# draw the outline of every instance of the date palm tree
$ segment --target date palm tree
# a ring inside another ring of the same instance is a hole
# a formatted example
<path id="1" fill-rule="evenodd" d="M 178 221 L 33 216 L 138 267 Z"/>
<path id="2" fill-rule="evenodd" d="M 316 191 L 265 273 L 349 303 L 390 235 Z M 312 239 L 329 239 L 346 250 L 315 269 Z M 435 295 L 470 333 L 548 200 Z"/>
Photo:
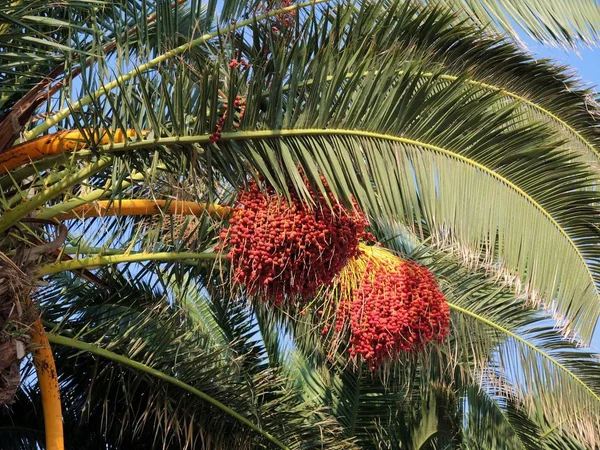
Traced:
<path id="1" fill-rule="evenodd" d="M 353 2 L 313 0 L 307 2 L 159 0 L 29 2 L 0 0 L 0 57 L 0 327 L 1 448 L 119 448 L 536 449 L 593 448 L 600 439 L 600 363 L 589 346 L 600 314 L 599 128 L 597 97 L 552 62 L 536 60 L 514 43 L 524 31 L 541 41 L 567 46 L 598 43 L 600 7 L 595 0 L 577 2 L 468 0 Z M 238 192 L 250 178 L 260 176 L 288 199 L 291 192 L 310 202 L 309 186 L 323 189 L 323 178 L 339 203 L 359 205 L 382 245 L 429 268 L 436 276 L 452 310 L 451 334 L 447 341 L 404 356 L 375 371 L 349 361 L 344 350 L 331 355 L 313 323 L 252 298 L 232 282 L 228 261 L 215 248 Z"/>

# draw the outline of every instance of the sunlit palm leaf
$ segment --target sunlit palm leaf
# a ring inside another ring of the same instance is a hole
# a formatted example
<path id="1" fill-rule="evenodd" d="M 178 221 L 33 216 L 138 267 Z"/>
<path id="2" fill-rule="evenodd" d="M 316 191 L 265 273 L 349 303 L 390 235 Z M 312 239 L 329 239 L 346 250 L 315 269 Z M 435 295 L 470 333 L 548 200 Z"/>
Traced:
<path id="1" fill-rule="evenodd" d="M 393 34 L 387 38 L 388 50 L 368 50 L 370 35 L 379 33 L 388 23 L 385 15 L 369 23 L 372 28 L 357 36 L 352 24 L 381 11 L 367 7 L 356 15 L 340 13 L 340 21 L 329 28 L 332 39 L 321 39 L 308 23 L 303 36 L 288 50 L 284 39 L 277 44 L 265 42 L 273 51 L 272 61 L 265 66 L 254 52 L 248 56 L 255 71 L 229 80 L 229 96 L 247 91 L 248 102 L 241 132 L 225 134 L 219 150 L 207 145 L 209 131 L 214 125 L 219 101 L 214 98 L 215 81 L 223 75 L 226 54 L 212 66 L 204 64 L 200 86 L 186 86 L 198 103 L 166 101 L 179 81 L 167 82 L 138 100 L 122 90 L 120 104 L 127 104 L 145 128 L 144 117 L 155 117 L 150 123 L 164 123 L 166 118 L 186 138 L 161 138 L 156 141 L 118 144 L 113 148 L 123 150 L 162 145 L 177 153 L 179 145 L 206 148 L 198 155 L 209 172 L 215 168 L 236 185 L 246 174 L 245 164 L 249 162 L 273 183 L 285 190 L 287 175 L 298 181 L 297 164 L 301 165 L 313 183 L 323 172 L 334 192 L 346 200 L 352 194 L 373 218 L 399 218 L 418 227 L 425 220 L 436 239 L 459 243 L 475 256 L 483 254 L 493 267 L 508 271 L 538 301 L 564 317 L 566 327 L 588 340 L 598 317 L 597 287 L 598 269 L 596 194 L 588 189 L 598 181 L 586 167 L 571 160 L 570 153 L 553 140 L 549 131 L 508 108 L 500 108 L 502 95 L 474 85 L 464 76 L 451 83 L 437 75 L 422 79 L 423 65 L 402 63 L 402 45 L 394 45 Z M 176 63 L 161 68 L 173 81 L 186 66 Z M 207 117 L 187 123 L 186 117 Z M 264 26 L 257 23 L 255 33 L 260 33 Z M 267 131 L 284 126 L 280 132 Z M 280 69 L 271 73 L 269 65 Z M 127 111 L 120 121 L 127 122 Z M 291 86 L 284 95 L 282 87 Z"/>
<path id="2" fill-rule="evenodd" d="M 544 433 L 553 426 L 570 436 L 589 444 L 598 439 L 600 403 L 599 361 L 590 349 L 581 348 L 575 343 L 563 339 L 552 320 L 531 310 L 522 302 L 515 299 L 511 293 L 494 285 L 483 276 L 468 272 L 442 253 L 434 253 L 422 260 L 443 280 L 442 285 L 454 314 L 454 334 L 457 338 L 454 343 L 462 347 L 465 354 L 472 353 L 475 360 L 474 379 L 484 378 L 483 386 L 495 394 L 511 398 L 537 422 L 541 416 L 549 425 L 540 424 Z M 492 358 L 485 345 L 497 346 Z"/>
<path id="3" fill-rule="evenodd" d="M 545 0 L 537 2 L 533 5 L 526 0 L 510 0 L 506 1 L 490 0 L 425 0 L 429 3 L 449 7 L 461 17 L 471 19 L 480 26 L 498 30 L 516 36 L 521 29 L 525 29 L 531 36 L 546 42 L 574 45 L 581 42 L 588 44 L 597 42 L 600 34 L 600 6 L 596 0 L 582 0 L 567 3 L 556 0 Z"/>

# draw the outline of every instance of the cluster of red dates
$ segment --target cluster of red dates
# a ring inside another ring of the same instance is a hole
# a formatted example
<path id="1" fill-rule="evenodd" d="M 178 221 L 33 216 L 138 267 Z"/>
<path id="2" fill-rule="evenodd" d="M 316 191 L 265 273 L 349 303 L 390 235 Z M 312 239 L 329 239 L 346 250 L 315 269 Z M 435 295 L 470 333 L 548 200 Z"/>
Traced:
<path id="1" fill-rule="evenodd" d="M 430 341 L 443 342 L 450 330 L 450 312 L 444 295 L 440 290 L 432 273 L 424 267 L 410 261 L 402 260 L 385 249 L 361 245 L 361 255 L 350 262 L 335 280 L 332 286 L 338 300 L 334 321 L 334 331 L 340 334 L 346 327 L 350 330 L 349 349 L 351 357 L 361 356 L 373 369 L 387 358 L 393 357 L 403 351 L 413 351 L 422 349 Z"/>
<path id="2" fill-rule="evenodd" d="M 417 351 L 430 341 L 442 342 L 449 333 L 449 309 L 444 296 L 431 272 L 414 262 L 406 261 L 379 247 L 364 244 L 375 239 L 366 230 L 369 221 L 356 207 L 349 209 L 337 202 L 330 193 L 328 200 L 322 193 L 309 189 L 312 201 L 308 204 L 290 189 L 290 200 L 283 198 L 272 188 L 253 181 L 239 193 L 228 226 L 221 233 L 222 247 L 227 249 L 227 257 L 232 261 L 234 282 L 244 286 L 248 294 L 278 306 L 285 302 L 287 306 L 302 305 L 305 300 L 326 291 L 327 297 L 336 299 L 336 308 L 332 318 L 326 319 L 323 334 L 334 332 L 338 337 L 349 331 L 349 351 L 352 358 L 362 357 L 373 370 L 384 361 L 397 355 L 402 351 Z"/>
<path id="3" fill-rule="evenodd" d="M 260 296 L 278 306 L 287 298 L 307 298 L 313 295 L 324 285 L 328 285 L 347 263 L 349 259 L 359 254 L 359 241 L 367 224 L 364 215 L 358 212 L 349 212 L 341 205 L 334 203 L 331 209 L 322 194 L 311 194 L 315 203 L 311 209 L 293 193 L 289 202 L 277 195 L 272 188 L 261 189 L 256 182 L 252 182 L 239 194 L 230 217 L 228 228 L 222 231 L 221 238 L 229 250 L 227 256 L 233 263 L 235 282 L 243 284 L 250 295 Z"/>

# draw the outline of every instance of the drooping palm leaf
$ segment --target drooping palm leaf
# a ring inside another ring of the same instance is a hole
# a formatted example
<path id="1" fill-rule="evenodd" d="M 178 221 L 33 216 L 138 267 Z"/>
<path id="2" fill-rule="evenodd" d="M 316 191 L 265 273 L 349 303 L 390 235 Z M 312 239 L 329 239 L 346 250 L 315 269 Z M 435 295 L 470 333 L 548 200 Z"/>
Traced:
<path id="1" fill-rule="evenodd" d="M 267 432 L 279 434 L 287 449 L 309 444 L 309 448 L 351 448 L 350 441 L 341 438 L 334 419 L 319 412 L 312 404 L 306 405 L 286 377 L 264 363 L 260 342 L 251 328 L 250 311 L 239 309 L 244 303 L 217 306 L 218 298 L 197 300 L 209 304 L 214 302 L 213 312 L 225 307 L 231 310 L 214 319 L 226 341 L 215 341 L 212 333 L 207 334 L 192 315 L 188 318 L 177 313 L 178 306 L 170 307 L 158 286 L 151 290 L 146 282 L 132 281 L 131 272 L 122 278 L 111 271 L 106 278 L 108 289 L 83 285 L 79 282 L 65 277 L 41 295 L 45 309 L 45 317 L 61 321 L 61 333 L 68 335 L 51 337 L 56 344 L 57 362 L 65 401 L 82 422 L 81 434 L 89 429 L 102 434 L 104 443 L 112 446 L 164 444 L 168 448 L 245 448 L 265 445 L 258 435 L 254 436 L 235 419 L 194 395 L 186 395 L 174 381 L 185 383 L 227 404 Z M 97 350 L 78 354 L 78 350 L 91 349 L 89 342 L 96 342 Z M 19 418 L 9 415 L 2 420 L 19 422 Z M 83 303 L 87 306 L 83 309 L 77 308 Z"/>
<path id="2" fill-rule="evenodd" d="M 467 404 L 467 423 L 463 431 L 463 444 L 465 448 L 471 450 L 482 449 L 500 449 L 504 448 L 519 449 L 538 449 L 543 445 L 538 438 L 543 432 L 533 423 L 529 417 L 525 414 L 509 399 L 504 400 L 502 405 L 479 386 L 468 387 L 465 397 Z"/>
<path id="3" fill-rule="evenodd" d="M 252 310 L 228 297 L 240 292 L 213 290 L 210 281 L 227 286 L 227 275 L 194 261 L 178 261 L 213 249 L 220 224 L 202 216 L 190 229 L 169 216 L 71 221 L 70 251 L 77 261 L 42 267 L 43 274 L 54 274 L 69 268 L 132 261 L 124 288 L 111 298 L 89 286 L 81 292 L 59 292 L 64 280 L 59 274 L 47 278 L 57 289 L 44 299 L 45 317 L 64 322 L 61 327 L 133 361 L 140 360 L 191 385 L 202 386 L 226 402 L 241 400 L 243 411 L 273 435 L 289 437 L 294 447 L 310 441 L 330 448 L 347 445 L 339 436 L 358 437 L 363 445 L 393 445 L 407 437 L 416 446 L 440 449 L 457 437 L 458 419 L 444 428 L 433 410 L 443 405 L 449 418 L 459 413 L 457 379 L 484 375 L 485 387 L 506 389 L 490 400 L 504 418 L 513 412 L 503 399 L 509 391 L 519 413 L 528 416 L 516 442 L 536 441 L 540 432 L 548 448 L 594 441 L 599 426 L 595 418 L 578 410 L 577 401 L 592 413 L 598 411 L 597 359 L 564 339 L 551 320 L 514 300 L 515 291 L 553 312 L 565 328 L 588 341 L 598 318 L 598 218 L 597 126 L 585 100 L 586 94 L 555 68 L 532 62 L 510 45 L 482 36 L 441 10 L 414 9 L 407 3 L 319 9 L 308 3 L 298 7 L 296 28 L 279 31 L 277 13 L 260 13 L 238 1 L 225 2 L 219 22 L 214 20 L 217 1 L 189 10 L 171 2 L 131 1 L 111 10 L 94 25 L 111 31 L 83 50 L 95 49 L 98 62 L 82 73 L 81 89 L 58 91 L 46 108 L 63 111 L 52 122 L 42 122 L 26 135 L 31 137 L 56 125 L 84 130 L 104 128 L 153 130 L 146 136 L 101 148 L 90 138 L 85 149 L 38 162 L 3 177 L 0 226 L 26 242 L 30 232 L 19 220 L 29 214 L 47 218 L 96 199 L 151 198 L 230 203 L 233 191 L 258 172 L 285 194 L 291 188 L 307 196 L 302 174 L 319 190 L 322 174 L 341 202 L 354 197 L 376 225 L 390 226 L 399 221 L 434 249 L 417 257 L 439 275 L 454 309 L 454 334 L 447 347 L 432 350 L 442 371 L 424 361 L 414 364 L 424 386 L 437 377 L 445 394 L 427 397 L 388 388 L 408 385 L 401 365 L 388 380 L 333 367 L 317 336 L 302 335 L 302 324 Z M 175 447 L 191 443 L 189 427 L 225 446 L 250 442 L 234 430 L 238 423 L 223 415 L 206 416 L 206 405 L 186 396 L 178 403 L 181 391 L 130 369 L 64 348 L 60 352 L 74 404 L 102 417 L 107 400 L 117 412 L 107 438 L 114 442 L 125 435 L 116 416 L 138 425 L 127 438 L 147 442 L 155 438 Z M 117 297 L 149 283 L 162 304 L 174 301 L 174 309 L 120 304 Z M 218 119 L 239 93 L 248 101 L 239 132 L 230 113 L 220 142 L 210 144 Z M 504 276 L 508 286 L 503 289 L 482 274 L 463 270 L 457 257 L 494 277 Z M 100 373 L 108 384 L 86 396 L 87 381 Z M 251 69 L 236 71 L 227 66 L 233 57 L 248 59 Z M 132 53 L 103 56 L 106 45 L 116 42 Z M 302 356 L 287 358 L 284 339 L 293 338 Z M 229 18 L 257 12 L 258 18 L 231 24 Z M 546 382 L 564 388 L 565 398 L 544 388 Z M 132 17 L 157 14 L 150 27 Z M 195 357 L 206 370 L 194 372 Z M 135 35 L 126 31 L 135 22 Z M 440 246 L 450 254 L 436 254 Z"/>
<path id="4" fill-rule="evenodd" d="M 546 42 L 574 45 L 578 43 L 592 44 L 597 42 L 600 31 L 600 6 L 596 0 L 581 0 L 570 3 L 566 3 L 555 0 L 544 0 L 533 4 L 525 0 L 510 0 L 506 1 L 490 0 L 426 0 L 426 2 L 451 8 L 459 17 L 470 19 L 480 26 L 502 31 L 517 37 L 520 28 L 524 29 L 532 36 L 539 40 Z"/>
<path id="5" fill-rule="evenodd" d="M 523 429 L 519 440 L 528 440 L 527 448 L 534 448 L 532 442 L 554 427 L 559 431 L 556 436 L 560 441 L 560 433 L 565 432 L 565 442 L 575 439 L 588 445 L 596 440 L 599 427 L 597 419 L 600 408 L 600 380 L 598 376 L 598 358 L 592 350 L 579 347 L 576 343 L 564 339 L 552 319 L 536 312 L 504 288 L 496 286 L 482 274 L 470 273 L 442 252 L 429 253 L 429 259 L 425 250 L 423 262 L 439 276 L 453 313 L 454 338 L 448 346 L 456 345 L 463 349 L 456 353 L 470 354 L 473 358 L 473 378 L 483 380 L 484 389 L 507 398 L 509 411 L 511 402 L 515 402 L 520 414 L 525 413 L 531 417 L 534 423 L 529 430 Z M 491 354 L 488 346 L 497 347 Z M 449 350 L 447 355 L 452 355 L 455 351 Z M 544 427 L 541 433 L 536 427 Z"/>
<path id="6" fill-rule="evenodd" d="M 369 50 L 369 36 L 386 27 L 388 18 L 379 9 L 366 7 L 355 15 L 339 12 L 339 20 L 324 35 L 325 20 L 316 28 L 308 19 L 302 36 L 290 48 L 285 37 L 263 43 L 272 51 L 265 64 L 259 58 L 261 50 L 252 50 L 248 56 L 254 69 L 240 77 L 222 73 L 228 56 L 201 69 L 200 88 L 190 96 L 198 99 L 198 103 L 170 102 L 168 82 L 139 100 L 122 91 L 130 108 L 161 123 L 166 119 L 186 136 L 113 145 L 112 150 L 128 150 L 167 146 L 174 151 L 179 147 L 204 145 L 199 157 L 203 165 L 219 169 L 232 183 L 239 183 L 248 161 L 284 192 L 288 178 L 298 180 L 298 163 L 315 184 L 322 172 L 334 192 L 344 199 L 353 194 L 372 217 L 400 218 L 410 223 L 426 221 L 437 240 L 451 240 L 476 255 L 484 253 L 490 261 L 496 260 L 545 306 L 564 316 L 565 325 L 588 340 L 597 317 L 597 266 L 595 193 L 588 189 L 596 183 L 596 176 L 580 163 L 571 161 L 570 153 L 553 140 L 549 130 L 501 104 L 502 94 L 469 83 L 465 76 L 450 82 L 441 76 L 421 77 L 423 65 L 402 60 L 414 54 L 404 52 L 391 33 L 381 45 L 387 51 Z M 248 104 L 240 132 L 225 133 L 217 153 L 214 146 L 206 146 L 221 101 L 206 94 L 228 78 L 229 102 L 236 93 L 246 93 Z M 166 64 L 159 72 L 180 72 L 180 63 Z M 354 22 L 370 26 L 356 36 Z M 179 118 L 207 116 L 206 120 L 183 121 Z M 253 34 L 262 33 L 264 26 L 257 22 Z M 468 195 L 461 194 L 455 186 L 462 185 Z"/>

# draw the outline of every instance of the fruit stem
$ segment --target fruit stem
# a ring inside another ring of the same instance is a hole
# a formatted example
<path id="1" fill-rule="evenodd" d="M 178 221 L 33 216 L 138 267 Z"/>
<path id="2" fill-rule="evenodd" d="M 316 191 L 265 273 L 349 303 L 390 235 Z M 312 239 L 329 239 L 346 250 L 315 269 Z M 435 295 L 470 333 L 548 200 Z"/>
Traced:
<path id="1" fill-rule="evenodd" d="M 129 199 L 131 200 L 109 200 L 95 201 L 76 207 L 70 211 L 66 211 L 54 216 L 59 220 L 112 216 L 140 216 L 164 214 L 177 215 L 191 215 L 200 216 L 205 212 L 212 216 L 223 217 L 227 216 L 231 211 L 230 207 L 213 204 L 206 204 L 187 201 L 165 200 Z"/>

